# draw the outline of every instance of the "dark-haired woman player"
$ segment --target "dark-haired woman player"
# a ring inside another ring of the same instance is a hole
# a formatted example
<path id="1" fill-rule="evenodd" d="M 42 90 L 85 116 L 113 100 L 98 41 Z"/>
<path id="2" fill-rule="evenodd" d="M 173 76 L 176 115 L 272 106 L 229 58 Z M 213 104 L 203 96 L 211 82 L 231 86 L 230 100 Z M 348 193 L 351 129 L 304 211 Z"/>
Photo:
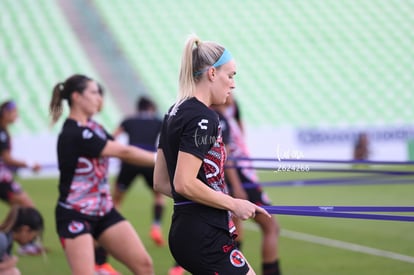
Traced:
<path id="1" fill-rule="evenodd" d="M 229 51 L 216 43 L 200 41 L 196 36 L 192 36 L 187 40 L 182 57 L 179 84 L 179 92 L 177 101 L 170 109 L 164 119 L 154 173 L 154 189 L 174 198 L 174 211 L 169 236 L 169 248 L 177 263 L 192 274 L 256 274 L 235 244 L 234 239 L 235 228 L 231 219 L 231 214 L 243 219 L 253 218 L 257 215 L 269 218 L 267 211 L 246 200 L 233 198 L 226 193 L 223 166 L 226 158 L 221 136 L 217 114 L 208 107 L 213 104 L 224 104 L 227 97 L 235 87 L 234 78 L 236 71 L 235 63 Z"/>
<path id="2" fill-rule="evenodd" d="M 123 160 L 139 165 L 154 165 L 154 154 L 136 147 L 123 145 L 110 139 L 110 135 L 102 129 L 92 129 L 89 122 L 93 115 L 97 113 L 102 102 L 97 82 L 85 75 L 73 75 L 64 81 L 55 85 L 50 105 L 50 111 L 53 123 L 58 120 L 62 112 L 62 101 L 66 99 L 70 109 L 69 115 L 65 121 L 59 136 L 57 145 L 58 163 L 60 172 L 59 185 L 59 196 L 56 208 L 56 227 L 68 262 L 73 274 L 94 274 L 94 238 L 115 258 L 127 266 L 133 274 L 154 274 L 151 258 L 131 224 L 122 217 L 113 206 L 108 180 L 108 157 L 117 157 Z"/>
<path id="3" fill-rule="evenodd" d="M 40 165 L 36 163 L 32 164 L 26 161 L 16 159 L 12 156 L 11 149 L 11 138 L 8 127 L 15 122 L 18 116 L 18 111 L 15 102 L 10 100 L 3 102 L 0 106 L 0 198 L 10 205 L 35 206 L 26 192 L 24 192 L 19 184 L 14 181 L 14 168 L 28 168 L 36 172 L 40 170 Z"/>
<path id="4" fill-rule="evenodd" d="M 18 258 L 12 254 L 12 247 L 14 241 L 22 245 L 34 242 L 34 240 L 42 235 L 44 224 L 42 216 L 35 208 L 14 205 L 10 210 L 6 218 L 0 226 L 0 274 L 5 275 L 20 275 L 20 272 L 16 266 Z"/>
<path id="5" fill-rule="evenodd" d="M 37 173 L 41 168 L 39 164 L 17 159 L 12 154 L 12 145 L 11 136 L 9 130 L 9 126 L 15 122 L 18 117 L 18 109 L 16 103 L 11 100 L 3 102 L 0 106 L 0 199 L 11 206 L 18 205 L 29 207 L 34 207 L 34 203 L 28 194 L 24 191 L 19 183 L 15 181 L 15 171 L 19 168 L 28 168 Z M 39 255 L 44 251 L 43 247 L 36 243 L 29 243 L 18 248 L 18 254 L 25 255 Z"/>

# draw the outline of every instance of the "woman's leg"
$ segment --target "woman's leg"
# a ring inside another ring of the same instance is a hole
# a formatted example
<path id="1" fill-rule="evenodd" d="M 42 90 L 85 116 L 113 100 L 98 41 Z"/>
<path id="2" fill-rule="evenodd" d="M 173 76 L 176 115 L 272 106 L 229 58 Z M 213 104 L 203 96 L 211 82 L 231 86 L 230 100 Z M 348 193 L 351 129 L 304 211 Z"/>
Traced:
<path id="1" fill-rule="evenodd" d="M 68 262 L 73 275 L 94 275 L 94 240 L 90 234 L 82 234 L 75 238 L 71 239 L 64 239 L 64 248 L 66 256 Z"/>
<path id="2" fill-rule="evenodd" d="M 124 264 L 136 275 L 150 275 L 154 274 L 152 260 L 150 256 L 136 232 L 132 226 L 128 221 L 124 220 L 113 225 L 104 231 L 99 237 L 98 241 L 112 256 Z"/>
<path id="3" fill-rule="evenodd" d="M 262 233 L 262 268 L 264 274 L 273 274 L 275 275 L 280 274 L 279 260 L 278 245 L 278 241 L 280 229 L 279 225 L 275 217 L 273 215 L 270 219 L 262 215 L 257 215 L 255 218 L 255 222 L 260 226 Z"/>
<path id="4" fill-rule="evenodd" d="M 15 267 L 5 270 L 0 270 L 0 274 L 5 275 L 21 275 L 20 270 Z"/>

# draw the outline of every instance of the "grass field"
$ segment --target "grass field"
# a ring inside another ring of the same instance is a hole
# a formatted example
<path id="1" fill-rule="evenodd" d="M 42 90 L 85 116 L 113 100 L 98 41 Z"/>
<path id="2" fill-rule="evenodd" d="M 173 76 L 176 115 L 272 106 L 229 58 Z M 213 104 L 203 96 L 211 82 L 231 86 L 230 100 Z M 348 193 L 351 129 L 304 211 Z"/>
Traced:
<path id="1" fill-rule="evenodd" d="M 280 241 L 281 266 L 284 275 L 360 275 L 414 275 L 414 222 L 404 222 L 383 221 L 278 215 L 282 230 Z M 414 185 L 389 183 L 374 185 L 327 185 L 284 187 L 269 187 L 265 188 L 274 205 L 396 205 L 414 206 Z M 44 236 L 44 243 L 51 250 L 46 258 L 25 256 L 20 258 L 19 265 L 23 275 L 63 275 L 70 274 L 63 252 L 54 229 L 54 211 L 57 195 L 57 179 L 49 179 L 36 178 L 19 180 L 44 215 L 46 222 L 46 230 Z M 132 223 L 140 235 L 153 258 L 157 275 L 166 274 L 173 261 L 167 247 L 162 248 L 156 247 L 148 236 L 151 219 L 151 205 L 152 199 L 150 191 L 138 180 L 127 196 L 121 211 Z M 244 253 L 254 268 L 260 273 L 260 235 L 257 227 L 250 221 L 245 223 Z M 266 172 L 259 175 L 263 181 L 285 180 L 289 179 L 350 176 L 346 174 L 309 172 L 286 172 L 282 173 Z M 164 235 L 167 236 L 170 219 L 172 202 L 168 200 L 163 223 Z M 116 261 L 111 260 L 114 266 L 126 275 L 131 273 Z M 5 204 L 0 204 L 0 213 L 6 213 L 8 209 Z"/>

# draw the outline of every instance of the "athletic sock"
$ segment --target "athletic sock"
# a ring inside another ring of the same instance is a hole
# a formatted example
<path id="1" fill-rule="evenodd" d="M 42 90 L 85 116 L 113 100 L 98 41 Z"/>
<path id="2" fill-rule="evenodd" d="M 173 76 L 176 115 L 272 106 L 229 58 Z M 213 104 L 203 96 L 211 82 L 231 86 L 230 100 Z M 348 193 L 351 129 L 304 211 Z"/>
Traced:
<path id="1" fill-rule="evenodd" d="M 154 207 L 154 222 L 158 224 L 162 223 L 161 222 L 162 214 L 163 214 L 164 206 L 159 204 L 155 204 Z"/>
<path id="2" fill-rule="evenodd" d="M 108 254 L 106 250 L 101 246 L 99 246 L 95 248 L 95 264 L 100 265 L 101 265 L 107 262 Z"/>
<path id="3" fill-rule="evenodd" d="M 281 275 L 280 269 L 279 266 L 279 260 L 274 261 L 276 262 L 270 263 L 262 263 L 262 265 L 263 275 Z"/>

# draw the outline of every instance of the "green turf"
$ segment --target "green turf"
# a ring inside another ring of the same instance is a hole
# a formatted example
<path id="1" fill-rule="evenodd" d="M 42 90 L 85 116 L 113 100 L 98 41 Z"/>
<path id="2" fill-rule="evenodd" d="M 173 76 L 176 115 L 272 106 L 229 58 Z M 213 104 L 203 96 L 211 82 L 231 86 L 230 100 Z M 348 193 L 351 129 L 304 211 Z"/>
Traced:
<path id="1" fill-rule="evenodd" d="M 410 263 L 348 250 L 326 246 L 292 238 L 281 233 L 280 244 L 281 263 L 283 274 L 294 275 L 330 275 L 334 274 L 393 275 L 414 275 L 414 263 Z M 278 215 L 282 230 L 299 232 L 361 245 L 414 257 L 414 223 L 348 219 L 292 216 Z M 380 185 L 363 185 L 279 187 L 269 187 L 265 188 L 274 205 L 406 205 L 414 206 L 414 184 L 382 184 Z M 44 243 L 51 251 L 45 259 L 41 257 L 20 257 L 19 267 L 23 274 L 65 275 L 70 273 L 54 228 L 54 217 L 53 213 L 57 196 L 57 179 L 20 179 L 24 189 L 28 192 L 44 215 L 46 222 L 46 230 L 44 236 Z M 157 275 L 166 274 L 173 261 L 167 247 L 162 248 L 156 247 L 148 237 L 149 228 L 151 220 L 151 194 L 144 184 L 138 181 L 128 194 L 121 210 L 124 215 L 130 220 L 140 235 L 153 258 Z M 244 253 L 256 271 L 260 274 L 260 235 L 254 223 L 246 222 Z M 263 181 L 269 181 L 305 178 L 348 176 L 334 174 L 301 172 L 297 173 L 288 172 L 282 173 L 267 172 L 260 175 Z M 163 226 L 165 237 L 167 235 L 171 212 L 171 201 L 168 200 Z M 111 259 L 114 266 L 125 274 L 131 274 L 126 268 Z M 1 214 L 8 210 L 6 204 L 0 204 Z"/>

